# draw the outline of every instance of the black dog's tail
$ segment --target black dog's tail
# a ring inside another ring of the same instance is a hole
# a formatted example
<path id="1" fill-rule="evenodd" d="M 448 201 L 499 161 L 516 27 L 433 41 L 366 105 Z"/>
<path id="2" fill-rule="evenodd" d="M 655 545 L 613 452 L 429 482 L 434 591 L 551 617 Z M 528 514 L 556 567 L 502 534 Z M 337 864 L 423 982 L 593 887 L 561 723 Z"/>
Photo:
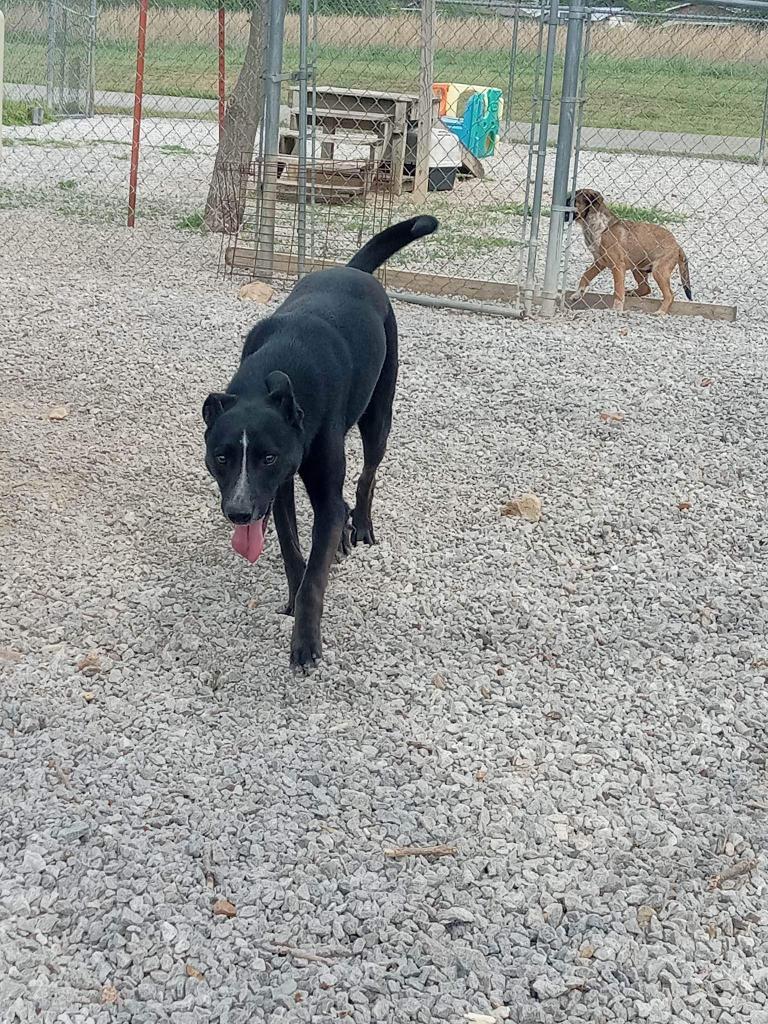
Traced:
<path id="1" fill-rule="evenodd" d="M 679 251 L 679 259 L 678 263 L 681 280 L 687 299 L 692 302 L 692 292 L 689 269 L 688 260 L 682 248 Z"/>
<path id="2" fill-rule="evenodd" d="M 347 265 L 352 268 L 371 273 L 376 270 L 392 256 L 411 242 L 435 232 L 439 222 L 432 216 L 422 215 L 395 224 L 376 235 L 365 244 L 352 258 Z"/>

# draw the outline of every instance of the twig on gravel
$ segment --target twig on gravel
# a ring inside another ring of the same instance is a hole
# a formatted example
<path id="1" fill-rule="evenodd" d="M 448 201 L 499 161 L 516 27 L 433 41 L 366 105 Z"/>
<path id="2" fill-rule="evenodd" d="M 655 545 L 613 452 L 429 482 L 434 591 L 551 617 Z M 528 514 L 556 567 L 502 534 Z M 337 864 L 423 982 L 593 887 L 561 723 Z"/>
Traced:
<path id="1" fill-rule="evenodd" d="M 384 851 L 385 856 L 396 858 L 402 858 L 410 856 L 441 857 L 454 855 L 458 852 L 457 847 L 446 845 L 434 845 L 432 846 L 410 846 L 386 848 Z"/>
<path id="2" fill-rule="evenodd" d="M 48 766 L 52 769 L 63 786 L 68 790 L 69 798 L 74 801 L 79 802 L 80 798 L 78 794 L 74 789 L 69 775 L 55 759 L 51 758 L 48 762 Z"/>
<path id="3" fill-rule="evenodd" d="M 295 947 L 284 945 L 273 945 L 260 943 L 258 947 L 266 952 L 286 956 L 290 956 L 296 959 L 304 960 L 308 962 L 322 964 L 328 966 L 334 965 L 335 961 L 332 957 L 318 954 Z M 335 955 L 336 959 L 349 955 L 341 951 Z"/>
<path id="4" fill-rule="evenodd" d="M 421 750 L 431 753 L 434 751 L 434 747 L 432 743 L 415 739 L 407 740 L 407 746 L 408 746 L 414 749 Z"/>
<path id="5" fill-rule="evenodd" d="M 737 862 L 723 869 L 723 871 L 713 876 L 709 879 L 708 888 L 711 890 L 721 887 L 722 883 L 728 881 L 733 880 L 745 874 L 749 874 L 757 866 L 757 860 L 753 858 L 749 858 Z"/>

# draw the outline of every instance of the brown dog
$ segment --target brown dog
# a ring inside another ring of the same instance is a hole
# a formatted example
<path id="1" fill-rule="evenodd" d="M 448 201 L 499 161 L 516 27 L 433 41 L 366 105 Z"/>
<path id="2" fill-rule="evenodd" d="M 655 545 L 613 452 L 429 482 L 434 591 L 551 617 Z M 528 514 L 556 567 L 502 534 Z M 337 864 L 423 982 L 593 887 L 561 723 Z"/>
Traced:
<path id="1" fill-rule="evenodd" d="M 625 273 L 631 270 L 638 287 L 627 294 L 641 297 L 652 294 L 647 275 L 652 274 L 662 293 L 662 302 L 657 314 L 667 314 L 674 300 L 670 282 L 672 271 L 677 265 L 686 296 L 691 301 L 692 294 L 687 257 L 670 230 L 656 224 L 621 220 L 612 213 L 601 194 L 593 189 L 579 189 L 568 201 L 574 212 L 566 213 L 566 220 L 574 219 L 581 225 L 586 245 L 595 260 L 581 277 L 578 287 L 571 297 L 572 301 L 580 299 L 590 283 L 605 269 L 611 269 L 614 284 L 613 307 L 617 310 L 623 310 L 625 294 Z"/>

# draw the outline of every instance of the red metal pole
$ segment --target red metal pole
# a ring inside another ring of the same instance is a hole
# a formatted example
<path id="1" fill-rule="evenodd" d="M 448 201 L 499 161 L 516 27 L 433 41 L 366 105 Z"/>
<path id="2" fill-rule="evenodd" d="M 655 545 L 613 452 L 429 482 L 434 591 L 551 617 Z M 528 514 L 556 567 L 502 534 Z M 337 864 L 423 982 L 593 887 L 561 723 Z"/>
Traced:
<path id="1" fill-rule="evenodd" d="M 218 12 L 218 107 L 219 139 L 223 131 L 225 111 L 226 93 L 225 38 L 225 8 L 219 5 Z"/>
<path id="2" fill-rule="evenodd" d="M 142 109 L 148 4 L 148 0 L 140 0 L 137 46 L 135 89 L 134 94 L 133 125 L 131 151 L 127 226 L 133 228 L 135 223 L 137 187 Z"/>

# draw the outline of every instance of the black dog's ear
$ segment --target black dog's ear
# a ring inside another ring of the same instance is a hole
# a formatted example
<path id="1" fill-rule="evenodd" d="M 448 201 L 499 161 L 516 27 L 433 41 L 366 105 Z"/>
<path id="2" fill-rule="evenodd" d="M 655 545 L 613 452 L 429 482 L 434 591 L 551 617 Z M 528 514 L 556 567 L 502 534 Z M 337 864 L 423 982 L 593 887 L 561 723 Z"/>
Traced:
<path id="1" fill-rule="evenodd" d="M 268 375 L 265 382 L 269 400 L 277 406 L 286 421 L 292 426 L 300 430 L 303 424 L 303 412 L 296 400 L 291 380 L 286 374 L 276 369 Z"/>
<path id="2" fill-rule="evenodd" d="M 215 392 L 208 395 L 203 405 L 202 412 L 203 419 L 206 427 L 210 428 L 217 418 L 224 412 L 231 408 L 237 400 L 237 396 L 227 393 Z"/>

